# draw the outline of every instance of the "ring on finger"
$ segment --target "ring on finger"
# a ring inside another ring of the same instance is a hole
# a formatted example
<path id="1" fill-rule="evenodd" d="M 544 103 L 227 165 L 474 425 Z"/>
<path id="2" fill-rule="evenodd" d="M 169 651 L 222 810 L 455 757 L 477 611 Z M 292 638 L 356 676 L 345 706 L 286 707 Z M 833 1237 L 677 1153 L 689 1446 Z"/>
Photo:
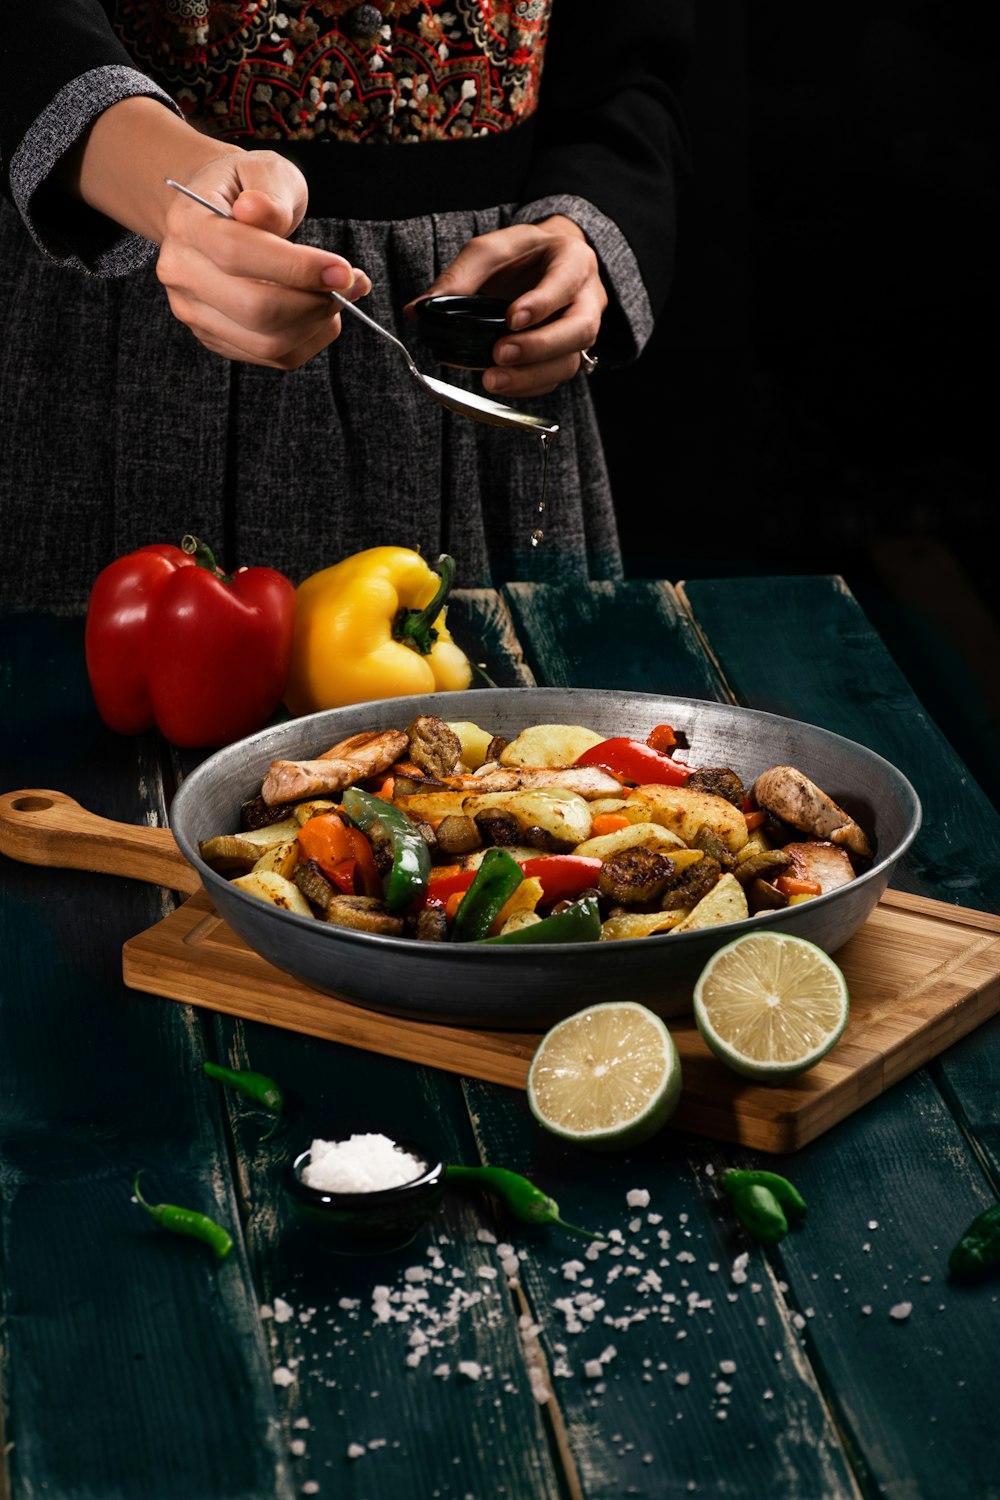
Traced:
<path id="1" fill-rule="evenodd" d="M 594 373 L 598 366 L 599 361 L 597 356 L 593 356 L 585 349 L 580 352 L 581 365 L 585 374 L 589 377 Z"/>

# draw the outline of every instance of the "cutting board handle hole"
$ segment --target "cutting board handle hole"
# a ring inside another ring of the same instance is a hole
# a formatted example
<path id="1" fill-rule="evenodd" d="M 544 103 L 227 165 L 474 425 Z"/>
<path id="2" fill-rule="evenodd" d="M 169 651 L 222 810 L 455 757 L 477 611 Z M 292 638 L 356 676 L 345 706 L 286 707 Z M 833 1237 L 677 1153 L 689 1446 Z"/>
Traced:
<path id="1" fill-rule="evenodd" d="M 18 798 L 11 803 L 12 808 L 19 812 L 36 812 L 49 810 L 54 806 L 53 799 L 37 796 L 26 796 Z"/>

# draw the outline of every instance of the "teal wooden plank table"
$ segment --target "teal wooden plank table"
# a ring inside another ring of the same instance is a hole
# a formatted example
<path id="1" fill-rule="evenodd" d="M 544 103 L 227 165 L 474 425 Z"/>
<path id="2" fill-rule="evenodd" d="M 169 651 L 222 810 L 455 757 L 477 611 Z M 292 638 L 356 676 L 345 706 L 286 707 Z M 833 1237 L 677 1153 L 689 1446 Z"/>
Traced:
<path id="1" fill-rule="evenodd" d="M 121 983 L 122 945 L 170 911 L 174 895 L 135 881 L 0 861 L 0 1216 L 2 1444 L 0 1495 L 17 1500 L 287 1500 L 293 1497 L 548 1500 L 715 1495 L 750 1500 L 989 1500 L 1000 1495 L 995 1413 L 1000 1277 L 962 1286 L 946 1277 L 947 1249 L 968 1220 L 998 1196 L 1000 1021 L 990 1021 L 789 1158 L 764 1157 L 671 1128 L 632 1154 L 593 1157 L 539 1131 L 519 1090 L 133 993 Z M 458 595 L 450 618 L 459 639 L 500 685 L 540 683 L 727 699 L 823 725 L 878 750 L 911 777 L 924 803 L 924 827 L 893 882 L 899 890 L 990 913 L 1000 889 L 1000 819 L 911 691 L 841 579 L 800 577 L 565 587 L 523 585 Z M 568 1216 L 610 1235 L 606 1248 L 494 1216 L 488 1201 L 449 1193 L 423 1233 L 402 1254 L 350 1259 L 320 1251 L 292 1224 L 278 1183 L 296 1127 L 311 1112 L 431 1140 L 449 1160 L 508 1165 L 545 1184 Z M 12 613 L 0 618 L 0 789 L 55 787 L 119 822 L 164 823 L 183 762 L 156 740 L 115 738 L 99 725 L 84 678 L 81 620 Z M 793 1176 L 811 1206 L 804 1226 L 767 1251 L 743 1238 L 715 1185 L 726 1166 L 757 1161 Z M 197 1208 L 233 1228 L 235 1251 L 218 1266 L 201 1244 L 159 1232 L 130 1198 L 137 1167 L 151 1196 Z M 260 1114 L 204 1079 L 206 1057 L 267 1072 L 293 1090 L 292 1124 L 269 1139 Z"/>

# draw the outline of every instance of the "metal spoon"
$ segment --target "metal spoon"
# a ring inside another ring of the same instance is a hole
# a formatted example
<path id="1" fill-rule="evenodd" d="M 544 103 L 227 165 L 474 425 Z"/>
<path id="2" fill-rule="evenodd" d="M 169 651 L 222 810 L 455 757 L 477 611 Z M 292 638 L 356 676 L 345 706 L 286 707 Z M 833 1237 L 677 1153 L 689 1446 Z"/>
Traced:
<path id="1" fill-rule="evenodd" d="M 352 302 L 331 290 L 327 294 L 341 307 L 396 346 L 405 359 L 412 376 L 435 399 L 454 412 L 480 422 L 528 431 L 550 437 L 558 432 L 558 424 L 548 422 L 541 418 L 515 409 L 477 393 L 469 392 L 421 372 L 404 344 L 395 336 Z M 167 184 L 221 217 L 232 220 L 232 215 L 175 180 L 166 178 Z"/>

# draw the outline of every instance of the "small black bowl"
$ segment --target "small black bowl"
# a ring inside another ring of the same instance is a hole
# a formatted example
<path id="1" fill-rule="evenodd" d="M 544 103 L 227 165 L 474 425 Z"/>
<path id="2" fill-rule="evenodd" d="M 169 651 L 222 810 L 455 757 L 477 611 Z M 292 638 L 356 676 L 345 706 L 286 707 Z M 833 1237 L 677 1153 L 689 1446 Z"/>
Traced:
<path id="1" fill-rule="evenodd" d="M 394 1144 L 426 1165 L 421 1175 L 409 1182 L 392 1188 L 363 1192 L 335 1192 L 310 1186 L 302 1180 L 302 1172 L 311 1159 L 310 1148 L 300 1153 L 286 1170 L 285 1189 L 299 1224 L 332 1249 L 345 1254 L 384 1253 L 406 1247 L 424 1224 L 444 1193 L 445 1163 L 421 1143 L 393 1136 Z M 324 1138 L 334 1140 L 349 1140 L 349 1134 Z"/>
<path id="2" fill-rule="evenodd" d="M 452 295 L 426 298 L 417 304 L 416 311 L 418 328 L 436 363 L 465 369 L 480 370 L 494 365 L 493 349 L 497 341 L 507 332 L 506 315 L 509 305 L 506 300 L 480 295 Z"/>

